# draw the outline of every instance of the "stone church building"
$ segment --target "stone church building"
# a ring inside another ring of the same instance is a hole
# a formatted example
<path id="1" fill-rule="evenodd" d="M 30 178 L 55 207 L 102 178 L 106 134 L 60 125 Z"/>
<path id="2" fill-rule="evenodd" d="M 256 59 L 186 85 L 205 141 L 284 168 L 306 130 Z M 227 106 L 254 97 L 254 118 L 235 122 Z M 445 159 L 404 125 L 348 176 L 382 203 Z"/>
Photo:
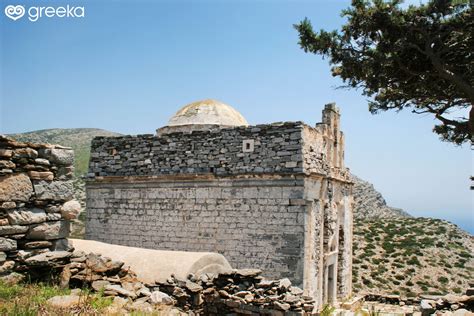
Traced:
<path id="1" fill-rule="evenodd" d="M 86 238 L 109 243 L 138 247 L 167 250 L 215 252 L 223 254 L 235 268 L 261 268 L 269 278 L 289 278 L 294 284 L 303 288 L 306 294 L 315 298 L 318 305 L 346 298 L 351 294 L 352 264 L 352 184 L 348 170 L 344 165 L 344 138 L 340 128 L 340 113 L 334 104 L 327 104 L 322 111 L 322 122 L 313 127 L 300 122 L 287 122 L 249 126 L 245 118 L 232 107 L 214 100 L 205 100 L 185 106 L 171 118 L 168 125 L 158 129 L 156 135 L 147 135 L 95 138 L 92 143 L 90 164 L 87 185 L 87 211 Z"/>

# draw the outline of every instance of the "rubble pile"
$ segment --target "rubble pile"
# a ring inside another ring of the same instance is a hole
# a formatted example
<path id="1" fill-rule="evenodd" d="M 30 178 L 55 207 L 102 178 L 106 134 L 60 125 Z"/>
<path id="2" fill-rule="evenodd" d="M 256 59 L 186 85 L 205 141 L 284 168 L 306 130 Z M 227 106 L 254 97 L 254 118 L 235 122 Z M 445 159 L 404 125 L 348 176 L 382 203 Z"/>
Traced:
<path id="1" fill-rule="evenodd" d="M 159 289 L 177 301 L 177 305 L 185 311 L 191 310 L 210 315 L 232 314 L 233 313 L 251 315 L 304 315 L 313 311 L 314 307 L 314 299 L 303 295 L 303 290 L 292 285 L 289 279 L 283 279 L 275 281 L 267 280 L 260 276 L 263 271 L 256 269 L 240 269 L 227 273 L 223 273 L 216 276 L 205 274 L 198 278 L 193 275 L 188 276 L 188 280 L 178 280 L 172 277 L 165 283 L 159 284 Z"/>
<path id="2" fill-rule="evenodd" d="M 303 292 L 300 288 L 292 286 L 288 279 L 273 281 L 267 280 L 260 276 L 261 270 L 253 269 L 233 270 L 232 272 L 216 275 L 204 274 L 199 277 L 190 274 L 186 280 L 180 280 L 172 276 L 165 283 L 146 284 L 138 280 L 136 274 L 122 263 L 93 253 L 74 252 L 68 257 L 70 262 L 65 265 L 60 278 L 61 286 L 75 288 L 91 288 L 97 292 L 101 292 L 106 296 L 114 297 L 114 302 L 124 309 L 151 312 L 158 306 L 172 306 L 190 314 L 218 315 L 230 313 L 241 313 L 249 315 L 305 315 L 314 310 L 314 302 L 312 298 L 303 296 Z"/>

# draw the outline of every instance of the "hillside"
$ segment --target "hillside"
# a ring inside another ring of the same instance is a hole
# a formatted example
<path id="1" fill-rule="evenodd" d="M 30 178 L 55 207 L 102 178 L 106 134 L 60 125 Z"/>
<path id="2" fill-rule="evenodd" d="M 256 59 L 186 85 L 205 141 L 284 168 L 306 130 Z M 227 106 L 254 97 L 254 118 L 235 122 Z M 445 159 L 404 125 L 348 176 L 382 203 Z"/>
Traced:
<path id="1" fill-rule="evenodd" d="M 121 134 L 100 129 L 88 128 L 74 128 L 70 129 L 48 129 L 9 135 L 11 137 L 21 141 L 40 142 L 45 143 L 58 144 L 73 148 L 75 152 L 75 175 L 84 175 L 87 171 L 90 152 L 90 143 L 93 138 L 97 136 L 117 136 Z"/>
<path id="2" fill-rule="evenodd" d="M 408 213 L 400 209 L 388 206 L 381 193 L 376 190 L 373 184 L 354 176 L 354 199 L 353 288 L 355 293 L 372 292 L 383 294 L 400 294 L 406 296 L 411 296 L 422 293 L 428 294 L 462 293 L 474 279 L 474 237 L 460 229 L 455 225 L 449 222 L 436 219 L 411 217 Z"/>
<path id="3" fill-rule="evenodd" d="M 463 293 L 474 279 L 474 238 L 451 223 L 437 219 L 423 218 L 402 218 L 383 220 L 355 220 L 354 225 L 354 240 L 353 283 L 355 292 L 373 292 L 387 294 L 401 294 L 407 296 L 413 296 L 420 293 L 429 294 Z"/>

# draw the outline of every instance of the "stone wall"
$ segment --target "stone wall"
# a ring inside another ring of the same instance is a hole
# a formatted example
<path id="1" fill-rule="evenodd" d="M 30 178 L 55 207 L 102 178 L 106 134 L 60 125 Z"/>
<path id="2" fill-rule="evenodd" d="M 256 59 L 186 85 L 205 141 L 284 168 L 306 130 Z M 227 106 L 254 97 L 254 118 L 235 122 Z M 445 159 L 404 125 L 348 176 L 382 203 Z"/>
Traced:
<path id="1" fill-rule="evenodd" d="M 21 268 L 22 262 L 36 255 L 57 250 L 67 250 L 69 246 L 66 238 L 69 233 L 69 220 L 76 217 L 80 209 L 80 204 L 73 200 L 73 188 L 72 183 L 74 155 L 72 150 L 56 145 L 24 143 L 17 142 L 0 135 L 0 274 Z"/>
<path id="2" fill-rule="evenodd" d="M 266 276 L 276 278 L 288 277 L 296 284 L 302 286 L 303 276 L 305 203 L 303 199 L 304 189 L 304 180 L 291 177 L 277 179 L 273 178 L 247 178 L 219 179 L 211 177 L 189 179 L 134 179 L 132 184 L 125 178 L 87 185 L 87 213 L 86 238 L 116 244 L 145 248 L 169 250 L 217 252 L 223 254 L 235 268 L 246 268 L 257 267 L 263 270 Z"/>
<path id="3" fill-rule="evenodd" d="M 302 144 L 302 133 L 304 124 L 300 122 L 290 122 L 248 127 L 236 127 L 205 131 L 196 131 L 190 134 L 186 133 L 176 133 L 163 135 L 159 137 L 151 135 L 128 136 L 118 137 L 96 137 L 92 142 L 89 177 L 104 176 L 134 176 L 172 174 L 198 174 L 235 175 L 253 173 L 257 174 L 272 173 L 303 173 Z"/>

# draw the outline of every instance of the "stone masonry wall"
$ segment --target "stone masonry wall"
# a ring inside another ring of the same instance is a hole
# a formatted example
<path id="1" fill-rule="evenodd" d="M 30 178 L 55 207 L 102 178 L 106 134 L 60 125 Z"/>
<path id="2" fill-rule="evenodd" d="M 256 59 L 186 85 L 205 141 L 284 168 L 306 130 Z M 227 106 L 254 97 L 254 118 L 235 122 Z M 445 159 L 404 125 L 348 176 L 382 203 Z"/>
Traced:
<path id="1" fill-rule="evenodd" d="M 106 242 L 123 245 L 155 249 L 190 251 L 217 252 L 223 254 L 235 268 L 248 268 L 257 267 L 263 270 L 266 276 L 279 278 L 288 277 L 297 285 L 301 286 L 303 281 L 304 239 L 305 230 L 304 226 L 306 203 L 303 199 L 304 189 L 304 180 L 289 177 L 278 179 L 251 178 L 243 179 L 198 179 L 190 180 L 142 179 L 142 183 L 137 177 L 131 184 L 126 179 L 87 184 L 87 211 L 86 238 Z"/>
<path id="2" fill-rule="evenodd" d="M 128 136 L 118 137 L 96 137 L 92 143 L 89 177 L 102 176 L 135 176 L 169 174 L 205 174 L 226 175 L 276 173 L 303 173 L 302 142 L 302 132 L 304 124 L 300 122 L 290 122 L 248 127 L 238 127 L 219 129 L 207 131 L 195 131 L 191 134 L 183 133 L 166 134 L 159 137 L 151 135 Z"/>
<path id="3" fill-rule="evenodd" d="M 52 251 L 69 249 L 67 239 L 69 232 L 69 220 L 76 217 L 80 209 L 80 204 L 73 200 L 73 188 L 72 183 L 74 155 L 72 150 L 56 145 L 43 144 L 21 143 L 0 135 L 0 276 L 12 270 L 22 269 L 21 263 L 36 255 Z"/>

